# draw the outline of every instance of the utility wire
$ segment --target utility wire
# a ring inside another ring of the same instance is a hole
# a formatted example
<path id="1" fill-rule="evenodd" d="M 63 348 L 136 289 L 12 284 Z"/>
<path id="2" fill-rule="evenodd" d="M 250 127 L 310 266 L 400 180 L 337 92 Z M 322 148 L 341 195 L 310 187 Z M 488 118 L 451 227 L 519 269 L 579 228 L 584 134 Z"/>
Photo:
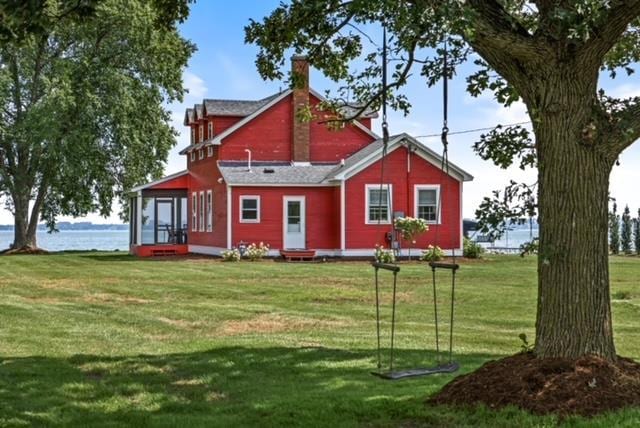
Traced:
<path id="1" fill-rule="evenodd" d="M 448 132 L 448 135 L 466 134 L 484 131 L 491 130 L 495 129 L 495 126 L 491 127 L 479 128 L 459 131 L 452 131 Z M 436 134 L 432 134 L 416 136 L 413 138 L 430 138 L 441 137 L 441 132 Z M 502 125 L 500 126 L 505 127 L 516 126 L 520 125 L 531 124 L 530 120 L 525 122 L 521 122 Z"/>

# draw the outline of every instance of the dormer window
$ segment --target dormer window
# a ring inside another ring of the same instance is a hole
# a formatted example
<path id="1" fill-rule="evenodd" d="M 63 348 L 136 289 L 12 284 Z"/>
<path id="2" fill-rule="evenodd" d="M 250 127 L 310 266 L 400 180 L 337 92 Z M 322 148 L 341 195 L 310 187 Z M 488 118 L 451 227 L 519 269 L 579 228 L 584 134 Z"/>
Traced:
<path id="1" fill-rule="evenodd" d="M 195 161 L 196 157 L 195 159 L 195 151 L 191 151 L 190 154 L 190 159 L 192 162 Z"/>
<path id="2" fill-rule="evenodd" d="M 195 127 L 192 127 L 191 130 L 191 142 L 192 146 L 194 143 L 195 145 L 196 139 L 195 131 L 196 133 Z"/>
<path id="3" fill-rule="evenodd" d="M 213 146 L 208 146 L 207 149 L 207 156 L 209 157 L 213 156 Z"/>
<path id="4" fill-rule="evenodd" d="M 199 160 L 205 159 L 204 158 L 204 151 L 203 149 L 199 149 L 198 154 L 198 156 Z"/>
<path id="5" fill-rule="evenodd" d="M 213 124 L 212 122 L 208 122 L 208 139 L 212 139 L 213 137 Z"/>
<path id="6" fill-rule="evenodd" d="M 200 125 L 199 128 L 199 142 L 203 142 L 204 138 L 204 129 L 203 125 Z"/>

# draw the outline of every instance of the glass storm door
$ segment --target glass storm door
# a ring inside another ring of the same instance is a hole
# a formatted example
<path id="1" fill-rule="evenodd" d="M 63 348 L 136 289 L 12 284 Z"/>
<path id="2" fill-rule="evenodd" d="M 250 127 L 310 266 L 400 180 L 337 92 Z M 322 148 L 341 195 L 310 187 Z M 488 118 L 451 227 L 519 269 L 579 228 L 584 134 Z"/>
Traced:
<path id="1" fill-rule="evenodd" d="M 306 249 L 305 223 L 305 197 L 284 196 L 284 249 Z"/>

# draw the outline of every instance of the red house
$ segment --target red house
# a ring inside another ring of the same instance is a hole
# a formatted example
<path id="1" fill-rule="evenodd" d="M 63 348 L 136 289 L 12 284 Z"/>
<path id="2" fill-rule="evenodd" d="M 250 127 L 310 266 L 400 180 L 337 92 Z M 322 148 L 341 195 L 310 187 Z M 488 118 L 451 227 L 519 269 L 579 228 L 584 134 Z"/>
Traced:
<path id="1" fill-rule="evenodd" d="M 422 249 L 431 243 L 445 249 L 460 249 L 462 245 L 462 200 L 463 182 L 472 180 L 473 176 L 452 164 L 447 175 L 440 169 L 441 157 L 406 133 L 390 137 L 384 165 L 385 181 L 380 187 L 383 140 L 370 129 L 374 112 L 337 130 L 327 127 L 318 105 L 324 98 L 306 84 L 302 88 L 291 89 L 257 101 L 247 101 L 207 99 L 186 111 L 184 124 L 191 129 L 191 144 L 180 152 L 187 157 L 187 169 L 131 190 L 131 209 L 130 246 L 132 254 L 144 255 L 199 253 L 216 255 L 241 243 L 264 242 L 270 246 L 272 256 L 283 250 L 310 250 L 321 256 L 370 256 L 376 243 L 390 247 L 389 234 L 394 215 L 420 217 L 430 223 L 430 230 L 419 237 L 414 247 Z M 308 83 L 308 65 L 304 57 L 292 58 L 292 66 Z M 310 123 L 296 119 L 297 110 L 308 105 L 317 115 Z"/>

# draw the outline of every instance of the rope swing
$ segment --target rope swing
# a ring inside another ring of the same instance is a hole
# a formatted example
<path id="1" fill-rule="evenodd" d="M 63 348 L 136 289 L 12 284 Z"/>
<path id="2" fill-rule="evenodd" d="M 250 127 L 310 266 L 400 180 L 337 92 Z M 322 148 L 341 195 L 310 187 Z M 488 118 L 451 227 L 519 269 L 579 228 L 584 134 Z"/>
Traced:
<path id="1" fill-rule="evenodd" d="M 372 263 L 374 270 L 376 313 L 377 351 L 377 370 L 371 373 L 381 378 L 391 380 L 397 380 L 405 378 L 423 376 L 440 373 L 451 373 L 459 370 L 459 364 L 452 360 L 453 331 L 456 271 L 460 268 L 456 261 L 454 248 L 452 262 L 429 262 L 432 272 L 432 288 L 434 308 L 436 353 L 437 365 L 433 367 L 417 368 L 394 371 L 394 362 L 396 319 L 396 302 L 398 278 L 400 267 L 394 264 L 376 262 Z M 437 294 L 437 276 L 435 272 L 439 269 L 451 270 L 451 297 L 448 360 L 445 364 L 441 362 Z M 388 370 L 383 370 L 381 339 L 380 293 L 380 270 L 392 273 L 392 298 L 390 344 Z M 383 145 L 381 161 L 381 170 L 380 189 L 378 205 L 378 225 L 382 217 L 382 195 L 384 183 L 384 165 L 388 147 L 389 136 L 387 116 L 387 42 L 386 25 L 383 25 L 382 78 L 382 95 L 381 93 Z M 449 176 L 448 145 L 448 50 L 445 38 L 443 57 L 443 126 L 441 136 L 443 151 L 441 167 L 440 189 L 446 186 L 445 174 Z M 440 216 L 440 210 L 442 199 L 442 192 L 438 191 L 438 206 L 435 243 L 438 244 Z M 387 218 L 391 218 L 391 208 L 389 186 L 387 183 Z"/>

